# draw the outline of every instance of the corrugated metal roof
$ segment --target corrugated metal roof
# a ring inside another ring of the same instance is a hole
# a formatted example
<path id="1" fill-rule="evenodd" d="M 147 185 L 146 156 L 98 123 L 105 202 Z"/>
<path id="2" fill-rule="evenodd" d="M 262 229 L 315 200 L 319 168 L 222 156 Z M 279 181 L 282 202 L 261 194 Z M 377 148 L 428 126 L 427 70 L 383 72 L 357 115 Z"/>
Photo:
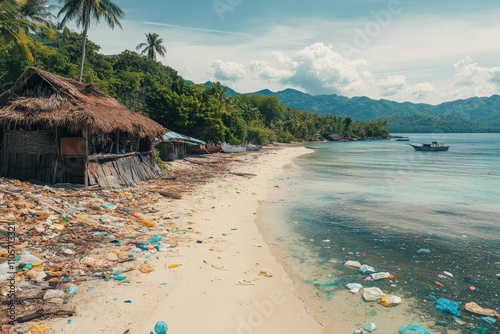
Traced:
<path id="1" fill-rule="evenodd" d="M 205 142 L 194 138 L 177 133 L 173 131 L 168 131 L 163 137 L 164 141 L 169 142 L 179 142 L 177 141 L 185 142 L 188 144 L 192 145 L 205 144 Z"/>

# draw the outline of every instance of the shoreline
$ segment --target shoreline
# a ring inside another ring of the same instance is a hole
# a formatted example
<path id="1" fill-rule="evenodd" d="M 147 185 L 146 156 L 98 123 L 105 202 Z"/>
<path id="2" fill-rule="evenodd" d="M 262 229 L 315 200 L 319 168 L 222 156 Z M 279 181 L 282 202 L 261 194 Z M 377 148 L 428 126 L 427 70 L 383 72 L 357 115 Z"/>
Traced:
<path id="1" fill-rule="evenodd" d="M 155 270 L 147 275 L 132 269 L 130 283 L 88 281 L 80 284 L 80 293 L 72 297 L 72 303 L 76 305 L 76 315 L 69 319 L 60 318 L 49 321 L 50 333 L 82 333 L 86 332 L 141 333 L 152 331 L 157 321 L 165 321 L 172 332 L 179 333 L 297 333 L 322 333 L 322 327 L 307 308 L 288 273 L 272 252 L 271 248 L 260 233 L 255 221 L 259 204 L 267 200 L 276 178 L 283 173 L 283 168 L 297 157 L 311 151 L 301 145 L 280 147 L 255 154 L 237 156 L 238 161 L 229 168 L 232 173 L 243 173 L 218 176 L 199 186 L 180 200 L 166 199 L 157 203 L 157 216 L 174 217 L 174 224 L 178 232 L 173 240 L 171 233 L 152 228 L 151 234 L 163 234 L 170 242 L 175 239 L 179 246 L 170 248 L 165 252 L 156 252 L 148 255 L 138 254 L 134 267 L 142 263 L 150 264 Z M 167 267 L 172 265 L 179 265 L 171 270 Z"/>
<path id="2" fill-rule="evenodd" d="M 292 218 L 281 216 L 284 212 L 278 208 L 286 200 L 292 198 L 296 191 L 297 179 L 293 179 L 293 174 L 300 168 L 295 165 L 293 159 L 284 169 L 284 173 L 277 178 L 277 184 L 271 194 L 275 202 L 260 206 L 257 223 L 260 232 L 271 248 L 271 253 L 275 256 L 291 277 L 296 292 L 313 316 L 323 327 L 321 334 L 339 334 L 352 333 L 361 327 L 364 323 L 371 322 L 376 324 L 378 330 L 384 333 L 398 333 L 401 326 L 416 323 L 427 328 L 433 328 L 434 323 L 423 314 L 416 313 L 414 306 L 418 301 L 414 299 L 404 298 L 401 305 L 389 307 L 385 307 L 377 303 L 364 302 L 361 292 L 354 294 L 340 284 L 331 295 L 316 287 L 315 282 L 319 285 L 323 283 L 337 285 L 336 281 L 343 281 L 341 273 L 333 271 L 325 273 L 315 256 L 310 249 L 303 246 L 303 237 L 294 230 L 294 226 L 301 224 Z M 337 265 L 342 254 L 334 254 L 328 262 Z M 317 247 L 322 244 L 322 240 L 310 241 L 316 243 Z M 352 260 L 363 260 L 353 255 Z M 280 221 L 280 224 L 272 224 L 272 221 Z M 358 269 L 352 269 L 355 274 Z M 456 333 L 450 330 L 449 334 Z M 313 263 L 308 261 L 312 259 Z"/>

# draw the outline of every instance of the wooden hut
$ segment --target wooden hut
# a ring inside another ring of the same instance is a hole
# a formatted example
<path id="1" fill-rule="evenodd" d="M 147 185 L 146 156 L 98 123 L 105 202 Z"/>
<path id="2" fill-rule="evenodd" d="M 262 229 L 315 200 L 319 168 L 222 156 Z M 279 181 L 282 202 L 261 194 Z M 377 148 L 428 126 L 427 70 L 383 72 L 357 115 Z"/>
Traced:
<path id="1" fill-rule="evenodd" d="M 163 142 L 158 145 L 161 159 L 164 161 L 173 161 L 177 159 L 182 159 L 188 155 L 188 147 L 191 146 L 203 145 L 207 144 L 204 141 L 184 135 L 178 133 L 173 131 L 169 131 L 163 135 Z"/>
<path id="2" fill-rule="evenodd" d="M 26 70 L 12 88 L 0 95 L 0 176 L 25 180 L 35 180 L 45 183 L 75 183 L 108 187 L 134 186 L 140 181 L 159 177 L 161 172 L 155 162 L 152 144 L 155 138 L 160 138 L 167 130 L 152 120 L 128 109 L 117 101 L 91 85 L 85 84 L 32 67 Z"/>

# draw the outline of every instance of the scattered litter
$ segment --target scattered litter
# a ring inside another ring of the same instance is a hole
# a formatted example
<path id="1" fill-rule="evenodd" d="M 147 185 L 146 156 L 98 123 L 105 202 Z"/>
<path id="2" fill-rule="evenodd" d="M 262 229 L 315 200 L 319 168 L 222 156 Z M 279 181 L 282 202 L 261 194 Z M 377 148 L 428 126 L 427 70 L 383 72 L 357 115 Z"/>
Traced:
<path id="1" fill-rule="evenodd" d="M 388 272 L 376 272 L 378 273 L 374 273 L 370 274 L 371 279 L 374 280 L 379 280 L 388 278 L 392 278 L 395 276 L 393 275 L 392 275 Z"/>
<path id="2" fill-rule="evenodd" d="M 273 276 L 272 272 L 268 269 L 261 269 L 259 273 L 260 276 L 263 276 L 269 278 L 269 277 L 273 277 Z"/>
<path id="3" fill-rule="evenodd" d="M 401 297 L 394 295 L 385 295 L 380 297 L 380 302 L 383 306 L 388 307 L 392 306 L 396 306 L 402 303 L 402 301 Z"/>
<path id="4" fill-rule="evenodd" d="M 238 284 L 241 285 L 245 286 L 250 285 L 254 285 L 256 284 L 252 281 L 247 280 L 243 279 L 240 279 L 242 280 L 239 280 Z"/>
<path id="5" fill-rule="evenodd" d="M 141 264 L 138 268 L 139 271 L 143 273 L 152 273 L 150 272 L 154 271 L 154 267 L 151 265 L 145 262 L 146 263 Z"/>
<path id="6" fill-rule="evenodd" d="M 158 334 L 166 334 L 168 330 L 168 324 L 163 321 L 159 321 L 155 324 L 154 329 L 155 333 Z M 152 332 L 151 334 L 153 334 Z"/>
<path id="7" fill-rule="evenodd" d="M 494 318 L 489 316 L 485 316 L 485 317 L 480 318 L 485 322 L 489 324 L 493 324 L 497 322 L 498 321 Z"/>
<path id="8" fill-rule="evenodd" d="M 400 334 L 431 334 L 431 333 L 420 326 L 416 324 L 411 324 L 407 326 L 402 326 L 399 330 Z"/>
<path id="9" fill-rule="evenodd" d="M 495 310 L 483 308 L 476 303 L 474 302 L 469 302 L 464 305 L 464 308 L 468 311 L 476 314 L 500 318 L 500 314 L 495 311 Z"/>
<path id="10" fill-rule="evenodd" d="M 358 283 L 349 283 L 345 286 L 353 293 L 356 293 L 363 289 L 363 285 L 362 285 Z"/>
<path id="11" fill-rule="evenodd" d="M 357 261 L 354 261 L 350 260 L 348 261 L 343 265 L 354 268 L 359 268 L 361 267 L 361 263 Z"/>
<path id="12" fill-rule="evenodd" d="M 368 265 L 364 264 L 359 267 L 359 272 L 361 272 L 363 274 L 371 274 L 376 272 L 376 270 L 372 267 Z"/>
<path id="13" fill-rule="evenodd" d="M 363 289 L 363 297 L 365 301 L 370 302 L 375 302 L 379 300 L 380 300 L 381 297 L 386 295 L 380 288 L 376 287 L 369 287 Z"/>
<path id="14" fill-rule="evenodd" d="M 444 298 L 440 298 L 435 301 L 436 302 L 436 306 L 434 307 L 438 310 L 443 311 L 450 313 L 455 316 L 460 317 L 461 315 L 458 309 L 461 306 L 462 302 L 452 301 Z"/>

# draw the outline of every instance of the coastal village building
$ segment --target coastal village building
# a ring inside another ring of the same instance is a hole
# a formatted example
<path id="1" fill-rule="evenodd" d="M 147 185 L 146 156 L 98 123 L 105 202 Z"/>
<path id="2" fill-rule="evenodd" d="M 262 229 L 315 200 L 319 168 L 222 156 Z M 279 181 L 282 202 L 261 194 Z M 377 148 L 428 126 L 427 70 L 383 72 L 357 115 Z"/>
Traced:
<path id="1" fill-rule="evenodd" d="M 188 155 L 188 147 L 197 146 L 206 144 L 204 141 L 197 139 L 184 135 L 178 133 L 173 131 L 168 131 L 163 137 L 163 143 L 158 144 L 159 148 L 160 156 L 161 160 L 166 161 L 173 161 L 177 159 L 182 159 Z"/>
<path id="2" fill-rule="evenodd" d="M 154 161 L 153 143 L 156 138 L 161 138 L 167 131 L 164 127 L 152 120 L 128 109 L 117 101 L 91 85 L 85 84 L 32 67 L 26 70 L 12 88 L 0 95 L 0 176 L 30 181 L 38 181 L 44 183 L 76 183 L 90 186 L 113 187 L 133 186 L 144 180 L 156 178 L 161 175 L 161 171 Z"/>

